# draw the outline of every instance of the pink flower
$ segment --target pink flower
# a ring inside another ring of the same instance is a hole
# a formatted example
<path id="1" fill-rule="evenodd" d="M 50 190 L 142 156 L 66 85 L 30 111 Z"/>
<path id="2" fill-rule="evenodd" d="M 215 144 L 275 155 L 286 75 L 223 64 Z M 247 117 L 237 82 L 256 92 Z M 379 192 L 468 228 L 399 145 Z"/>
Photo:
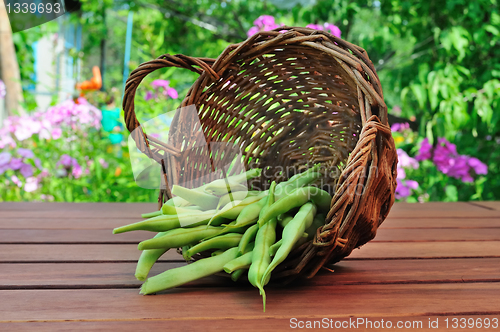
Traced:
<path id="1" fill-rule="evenodd" d="M 106 169 L 110 166 L 109 165 L 103 158 L 101 158 L 98 160 L 101 166 L 105 169 Z"/>
<path id="2" fill-rule="evenodd" d="M 419 168 L 419 164 L 417 160 L 408 156 L 408 155 L 405 151 L 401 149 L 397 149 L 398 159 L 398 167 L 408 167 L 413 169 L 417 169 Z"/>
<path id="3" fill-rule="evenodd" d="M 74 166 L 72 170 L 72 175 L 77 179 L 81 177 L 82 173 L 82 167 L 78 164 Z"/>
<path id="4" fill-rule="evenodd" d="M 26 180 L 26 185 L 25 183 L 24 190 L 27 192 L 32 192 L 38 189 L 38 179 L 35 177 L 28 177 Z"/>
<path id="5" fill-rule="evenodd" d="M 62 129 L 58 127 L 53 129 L 52 129 L 51 133 L 52 139 L 56 140 L 60 138 L 62 135 Z"/>
<path id="6" fill-rule="evenodd" d="M 307 27 L 305 28 L 308 28 L 316 30 L 323 30 L 323 27 L 321 25 L 317 24 L 309 24 L 305 26 Z"/>
<path id="7" fill-rule="evenodd" d="M 409 123 L 394 123 L 391 127 L 391 131 L 396 132 L 401 132 L 410 128 L 410 127 Z"/>
<path id="8" fill-rule="evenodd" d="M 407 180 L 403 182 L 399 179 L 397 179 L 397 185 L 395 193 L 396 198 L 399 199 L 407 197 L 411 195 L 411 191 L 417 189 L 419 186 L 417 182 L 412 180 Z"/>
<path id="9" fill-rule="evenodd" d="M 12 158 L 11 162 L 10 163 L 10 168 L 13 170 L 17 170 L 21 168 L 23 164 L 22 159 L 20 158 Z"/>
<path id="10" fill-rule="evenodd" d="M 13 175 L 11 177 L 11 181 L 16 185 L 19 187 L 23 186 L 22 185 L 22 183 L 17 176 Z"/>

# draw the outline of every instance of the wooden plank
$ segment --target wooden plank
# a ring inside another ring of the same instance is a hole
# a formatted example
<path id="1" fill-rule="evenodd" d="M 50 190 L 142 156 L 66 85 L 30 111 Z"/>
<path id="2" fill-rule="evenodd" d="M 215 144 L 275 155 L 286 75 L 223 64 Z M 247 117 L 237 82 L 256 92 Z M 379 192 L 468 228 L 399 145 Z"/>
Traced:
<path id="1" fill-rule="evenodd" d="M 438 218 L 440 219 L 432 218 L 389 218 L 384 221 L 380 227 L 380 229 L 385 228 L 500 228 L 500 218 Z"/>
<path id="2" fill-rule="evenodd" d="M 200 325 L 206 325 L 205 320 L 234 318 L 233 319 L 280 317 L 315 318 L 313 317 L 379 316 L 427 315 L 452 313 L 456 315 L 470 313 L 496 315 L 500 314 L 500 283 L 417 284 L 307 286 L 282 288 L 267 288 L 267 311 L 262 313 L 262 299 L 254 287 L 228 288 L 194 288 L 174 289 L 155 296 L 139 296 L 136 289 L 37 290 L 0 290 L 0 322 L 16 321 L 73 320 L 180 319 L 201 320 Z"/>
<path id="3" fill-rule="evenodd" d="M 500 211 L 500 201 L 483 201 L 477 202 L 479 201 L 477 201 L 469 202 L 469 204 L 476 206 L 480 206 L 485 208 Z"/>
<path id="4" fill-rule="evenodd" d="M 454 242 L 409 242 L 405 243 L 395 242 L 371 242 L 367 244 L 360 249 L 355 249 L 347 259 L 409 259 L 467 257 L 471 258 L 488 257 L 500 257 L 500 241 L 468 241 L 464 242 L 460 241 Z"/>
<path id="5" fill-rule="evenodd" d="M 394 204 L 388 216 L 389 219 L 396 218 L 419 218 L 417 219 L 426 218 L 485 218 L 500 217 L 500 210 L 494 210 L 488 209 L 482 206 L 474 205 L 464 202 L 430 202 L 422 204 L 416 203 L 398 203 Z"/>
<path id="6" fill-rule="evenodd" d="M 77 218 L 56 219 L 52 218 L 21 218 L 17 219 L 11 218 L 0 218 L 0 230 L 9 229 L 98 229 L 111 231 L 113 228 L 142 220 L 141 218 L 89 218 L 85 219 Z M 389 218 L 384 221 L 380 228 L 500 228 L 500 218 L 442 218 L 438 219 L 432 218 Z"/>
<path id="7" fill-rule="evenodd" d="M 127 262 L 137 262 L 141 252 L 137 249 L 137 245 L 109 245 L 105 244 L 97 245 L 56 245 L 34 244 L 32 245 L 0 245 L 0 263 L 15 262 L 89 262 L 112 262 L 116 261 Z M 175 250 L 170 250 L 162 256 L 162 260 L 169 261 L 183 261 L 182 256 L 177 254 Z"/>
<path id="8" fill-rule="evenodd" d="M 150 212 L 157 209 L 157 203 L 78 203 L 56 202 L 0 202 L 0 211 L 5 212 L 9 211 L 24 212 L 28 211 L 39 212 L 97 212 L 101 213 L 110 210 L 115 211 L 119 211 L 125 214 L 128 213 L 137 213 L 141 210 L 145 210 Z"/>
<path id="9" fill-rule="evenodd" d="M 144 240 L 151 238 L 156 234 L 155 232 L 139 231 L 117 234 L 112 234 L 111 229 L 107 230 L 72 230 L 60 229 L 46 230 L 34 229 L 30 230 L 24 229 L 8 229 L 0 231 L 0 244 L 70 244 L 136 244 Z M 500 241 L 500 227 L 491 229 L 487 228 L 471 229 L 456 228 L 450 229 L 416 229 L 394 228 L 382 228 L 378 230 L 377 235 L 372 242 L 401 242 L 424 241 Z"/>
<path id="10" fill-rule="evenodd" d="M 140 254 L 135 244 L 111 244 L 73 245 L 57 244 L 53 245 L 39 244 L 13 245 L 1 244 L 0 249 L 0 263 L 17 262 L 135 262 Z M 500 241 L 451 241 L 449 242 L 410 242 L 406 243 L 396 242 L 371 242 L 359 249 L 355 249 L 347 259 L 408 259 L 425 258 L 496 257 L 500 257 Z M 170 250 L 161 259 L 169 261 L 179 261 L 183 258 L 174 250 Z"/>
<path id="11" fill-rule="evenodd" d="M 0 230 L 7 229 L 99 229 L 111 231 L 114 228 L 139 221 L 144 220 L 141 218 L 88 218 L 86 219 L 69 217 L 64 219 L 60 219 L 47 217 L 41 218 L 0 218 Z"/>
<path id="12" fill-rule="evenodd" d="M 375 239 L 371 242 L 410 242 L 417 241 L 421 242 L 438 241 L 442 242 L 449 241 L 500 241 L 500 227 L 491 229 L 489 228 L 478 228 L 465 229 L 461 228 L 445 229 L 435 228 L 437 229 L 423 229 L 419 228 L 415 229 L 387 228 L 380 228 L 377 232 Z"/>
<path id="13" fill-rule="evenodd" d="M 101 243 L 114 244 L 137 244 L 141 241 L 152 238 L 157 232 L 138 231 L 119 234 L 112 234 L 111 229 L 107 230 L 89 230 L 83 229 L 74 230 L 60 229 L 46 230 L 34 229 L 30 230 L 24 229 L 19 230 L 13 229 L 8 229 L 0 231 L 0 244 L 33 244 L 37 243 L 44 244 L 97 244 Z"/>
<path id="14" fill-rule="evenodd" d="M 295 329 L 305 329 L 309 326 L 308 330 L 330 329 L 364 331 L 385 331 L 392 328 L 396 329 L 400 326 L 403 331 L 423 331 L 433 329 L 439 331 L 449 330 L 456 331 L 472 331 L 466 321 L 488 322 L 489 328 L 484 330 L 495 330 L 491 327 L 499 316 L 495 315 L 456 315 L 451 312 L 446 315 L 433 316 L 407 315 L 392 317 L 385 316 L 379 317 L 368 316 L 360 317 L 347 316 L 343 317 L 330 317 L 326 315 L 322 317 L 311 316 L 307 317 L 267 317 L 263 318 L 257 317 L 252 319 L 246 318 L 232 317 L 217 319 L 196 320 L 184 319 L 153 319 L 141 320 L 97 321 L 93 320 L 81 321 L 65 321 L 0 323 L 0 330 L 11 331 L 35 331 L 44 332 L 67 331 L 188 331 L 228 331 L 235 330 L 236 325 L 238 331 L 277 331 Z M 465 320 L 465 326 L 461 323 Z M 466 327 L 460 329 L 460 325 Z"/>
<path id="15" fill-rule="evenodd" d="M 322 268 L 313 279 L 300 281 L 302 285 L 317 286 L 352 284 L 420 283 L 450 283 L 488 281 L 500 282 L 500 258 L 485 258 L 481 259 L 453 259 L 439 260 L 433 259 L 411 260 L 388 260 L 383 262 L 374 260 L 352 260 L 342 261 L 328 268 L 334 269 L 333 273 Z M 27 287 L 34 288 L 112 288 L 137 287 L 142 283 L 134 278 L 136 263 L 72 263 L 60 264 L 56 263 L 36 264 L 20 264 L 0 264 L 0 289 L 10 289 Z M 233 282 L 225 278 L 213 276 L 190 283 L 186 287 L 233 286 Z M 169 269 L 185 265 L 185 263 L 156 263 L 149 275 L 155 275 Z"/>

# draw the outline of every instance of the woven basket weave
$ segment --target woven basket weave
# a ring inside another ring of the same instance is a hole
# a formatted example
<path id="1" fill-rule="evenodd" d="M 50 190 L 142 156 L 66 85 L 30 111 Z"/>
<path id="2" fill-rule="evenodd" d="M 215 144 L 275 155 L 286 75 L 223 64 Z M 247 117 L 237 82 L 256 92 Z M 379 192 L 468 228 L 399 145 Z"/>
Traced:
<path id="1" fill-rule="evenodd" d="M 132 134 L 138 148 L 163 166 L 166 189 L 160 190 L 159 204 L 171 197 L 168 184 L 185 182 L 196 178 L 205 168 L 218 169 L 213 166 L 219 162 L 207 149 L 199 149 L 200 162 L 202 154 L 210 156 L 210 165 L 198 165 L 195 158 L 186 159 L 185 143 L 191 138 L 174 134 L 165 142 L 161 142 L 140 130 L 133 131 L 140 126 L 135 114 L 134 101 L 136 90 L 146 75 L 160 68 L 169 67 L 185 68 L 200 75 L 182 102 L 181 107 L 196 105 L 205 141 L 233 143 L 240 147 L 247 167 L 263 168 L 268 176 L 261 178 L 255 187 L 266 188 L 272 180 L 281 181 L 292 175 L 278 171 L 288 168 L 302 171 L 319 162 L 327 169 L 341 169 L 339 175 L 324 174 L 320 184 L 334 196 L 324 226 L 319 228 L 313 241 L 306 243 L 292 253 L 272 274 L 274 280 L 288 281 L 298 276 L 311 277 L 325 264 L 334 263 L 349 255 L 353 250 L 374 238 L 377 229 L 387 216 L 394 201 L 397 156 L 388 121 L 381 85 L 372 63 L 363 49 L 323 31 L 293 27 L 281 27 L 273 31 L 260 32 L 241 43 L 229 46 L 217 59 L 197 58 L 181 55 L 163 55 L 156 59 L 142 64 L 132 72 L 127 82 L 123 105 L 126 126 Z M 181 115 L 176 115 L 173 121 L 177 126 L 189 125 Z"/>

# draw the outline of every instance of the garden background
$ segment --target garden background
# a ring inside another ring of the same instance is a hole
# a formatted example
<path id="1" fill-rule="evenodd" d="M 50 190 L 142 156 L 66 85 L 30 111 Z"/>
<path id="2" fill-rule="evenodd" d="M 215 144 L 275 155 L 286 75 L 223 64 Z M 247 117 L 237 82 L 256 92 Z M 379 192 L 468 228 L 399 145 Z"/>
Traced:
<path id="1" fill-rule="evenodd" d="M 54 201 L 137 202 L 156 201 L 158 191 L 137 187 L 128 156 L 127 133 L 124 129 L 120 107 L 125 77 L 141 63 L 167 53 L 216 58 L 229 44 L 240 42 L 257 31 L 274 29 L 282 25 L 310 27 L 327 31 L 366 49 L 377 70 L 383 87 L 399 157 L 397 200 L 412 202 L 439 201 L 499 200 L 500 128 L 500 9 L 497 0 L 389 1 L 306 0 L 227 0 L 223 1 L 201 0 L 180 2 L 176 0 L 81 0 L 70 2 L 74 11 L 43 25 L 12 34 L 22 91 L 19 106 L 5 108 L 0 133 L 0 201 Z M 141 122 L 177 108 L 189 88 L 196 78 L 196 74 L 180 69 L 169 69 L 149 75 L 136 94 L 136 111 Z M 101 70 L 102 87 L 81 94 L 74 86 L 95 76 L 95 66 Z M 14 82 L 0 82 L 0 104 L 6 104 Z M 46 76 L 44 83 L 39 70 L 45 66 L 52 68 Z M 46 62 L 41 55 L 53 53 L 53 60 Z"/>

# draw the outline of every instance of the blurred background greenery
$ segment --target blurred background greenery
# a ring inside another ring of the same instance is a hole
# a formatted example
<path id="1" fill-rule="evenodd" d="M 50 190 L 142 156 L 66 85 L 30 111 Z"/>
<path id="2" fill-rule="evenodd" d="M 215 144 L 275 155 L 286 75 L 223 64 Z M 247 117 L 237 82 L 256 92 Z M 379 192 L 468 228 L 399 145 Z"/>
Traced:
<path id="1" fill-rule="evenodd" d="M 61 81 L 50 92 L 50 105 L 42 106 L 37 100 L 37 90 L 29 87 L 38 86 L 36 42 L 43 38 L 54 40 L 74 30 L 79 41 L 62 48 L 56 59 L 72 63 L 71 76 L 74 83 L 91 78 L 93 65 L 100 68 L 103 83 L 101 90 L 84 95 L 90 104 L 68 103 L 62 112 L 71 113 L 76 117 L 92 104 L 100 110 L 114 112 L 121 103 L 124 76 L 142 63 L 166 53 L 216 58 L 228 45 L 246 39 L 250 30 L 270 28 L 254 22 L 264 15 L 271 16 L 275 25 L 302 26 L 313 24 L 326 29 L 331 23 L 340 29 L 342 38 L 366 49 L 378 72 L 393 124 L 403 124 L 393 130 L 399 153 L 406 162 L 400 163 L 398 200 L 411 202 L 473 200 L 500 200 L 499 151 L 500 135 L 500 9 L 497 0 L 385 1 L 309 0 L 201 0 L 180 2 L 176 0 L 81 0 L 76 2 L 76 10 L 44 25 L 12 34 L 23 85 L 25 117 L 46 118 L 51 106 L 60 105 L 73 94 Z M 127 154 L 126 133 L 121 124 L 96 126 L 74 122 L 51 123 L 52 130 L 59 125 L 62 135 L 43 135 L 43 129 L 32 128 L 28 139 L 16 134 L 17 112 L 10 109 L 11 115 L 2 127 L 4 139 L 0 146 L 0 200 L 113 201 L 156 201 L 157 191 L 136 187 Z M 168 69 L 149 76 L 136 94 L 136 111 L 141 122 L 176 108 L 196 78 L 196 74 L 184 70 Z M 32 166 L 31 172 L 14 167 L 8 163 L 16 162 Z M 127 31 L 131 33 L 130 56 L 127 57 Z M 174 89 L 180 97 L 167 93 L 167 89 Z M 56 70 L 52 77 L 55 81 L 61 73 Z M 27 153 L 19 148 L 31 150 L 35 155 Z M 9 134 L 13 143 L 5 139 Z"/>

